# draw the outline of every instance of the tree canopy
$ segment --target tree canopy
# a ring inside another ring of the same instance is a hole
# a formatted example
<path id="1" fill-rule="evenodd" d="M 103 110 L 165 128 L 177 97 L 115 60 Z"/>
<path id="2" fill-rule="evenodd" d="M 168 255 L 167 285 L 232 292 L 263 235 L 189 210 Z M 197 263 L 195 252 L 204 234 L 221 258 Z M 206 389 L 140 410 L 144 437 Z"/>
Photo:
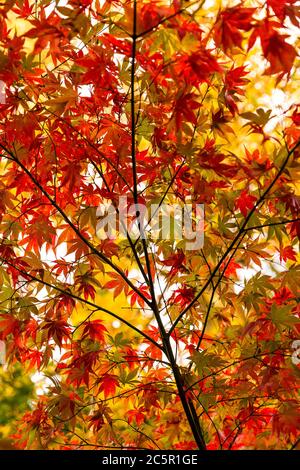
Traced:
<path id="1" fill-rule="evenodd" d="M 43 378 L 43 387 L 20 407 L 18 431 L 13 431 L 12 442 L 22 449 L 295 449 L 299 441 L 299 362 L 294 342 L 299 339 L 300 146 L 299 35 L 300 5 L 297 0 L 238 1 L 204 0 L 8 0 L 0 4 L 0 78 L 3 89 L 0 96 L 0 337 L 6 349 L 6 370 L 19 370 Z M 121 197 L 129 211 L 126 219 L 137 231 L 112 227 L 109 236 L 99 229 L 103 215 L 98 209 L 110 206 L 119 217 Z M 141 207 L 158 210 L 159 222 L 172 226 L 166 237 L 160 227 L 141 228 Z M 197 242 L 193 244 L 186 227 L 180 238 L 175 236 L 178 215 L 188 206 L 193 209 L 190 224 Z M 200 222 L 194 212 L 198 206 Z"/>

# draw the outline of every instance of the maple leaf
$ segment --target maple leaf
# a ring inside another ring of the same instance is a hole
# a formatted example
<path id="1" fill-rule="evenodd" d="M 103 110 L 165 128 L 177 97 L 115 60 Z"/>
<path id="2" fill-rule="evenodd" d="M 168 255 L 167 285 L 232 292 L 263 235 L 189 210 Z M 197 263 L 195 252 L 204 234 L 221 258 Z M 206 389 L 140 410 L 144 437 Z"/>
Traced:
<path id="1" fill-rule="evenodd" d="M 80 367 L 74 367 L 69 371 L 67 379 L 67 383 L 71 383 L 75 385 L 76 387 L 80 387 L 82 385 L 86 385 L 87 387 L 89 386 L 90 376 L 90 370 L 87 369 L 86 370 L 82 364 Z M 64 367 L 59 367 L 59 369 L 64 369 Z"/>
<path id="2" fill-rule="evenodd" d="M 25 33 L 25 37 L 36 39 L 34 49 L 34 54 L 39 53 L 49 45 L 50 46 L 47 55 L 51 55 L 54 64 L 56 65 L 58 59 L 63 59 L 68 49 L 68 44 L 69 42 L 67 38 L 68 34 L 68 29 L 62 24 L 61 19 L 57 12 L 53 11 L 46 17 L 45 9 L 42 7 L 40 11 L 40 17 L 28 20 L 34 27 Z"/>
<path id="3" fill-rule="evenodd" d="M 231 177 L 237 174 L 238 168 L 237 164 L 227 163 L 222 162 L 227 159 L 226 155 L 221 153 L 216 146 L 216 141 L 213 139 L 207 139 L 204 146 L 197 157 L 197 160 L 202 168 L 214 170 L 218 175 L 222 176 Z"/>
<path id="4" fill-rule="evenodd" d="M 105 339 L 105 334 L 107 331 L 106 327 L 104 326 L 102 321 L 100 320 L 91 320 L 82 326 L 83 330 L 81 336 L 82 339 L 89 338 L 93 341 L 97 341 L 101 343 L 103 343 Z"/>
<path id="5" fill-rule="evenodd" d="M 191 54 L 186 54 L 182 56 L 174 68 L 176 72 L 179 79 L 184 78 L 187 84 L 190 84 L 198 87 L 201 83 L 205 82 L 209 82 L 210 76 L 215 73 L 222 73 L 222 68 L 210 51 L 203 48 L 198 51 Z"/>
<path id="6" fill-rule="evenodd" d="M 290 232 L 293 237 L 298 237 L 300 240 L 300 221 L 296 221 L 292 223 L 291 226 Z"/>
<path id="7" fill-rule="evenodd" d="M 105 398 L 107 398 L 111 396 L 114 396 L 117 388 L 119 384 L 119 381 L 117 376 L 112 374 L 105 374 L 100 380 L 100 384 L 99 391 L 103 391 Z"/>
<path id="8" fill-rule="evenodd" d="M 195 295 L 195 288 L 186 286 L 182 286 L 184 287 L 175 290 L 170 299 L 171 303 L 177 304 L 177 303 L 182 307 L 184 307 L 190 303 L 193 299 Z"/>
<path id="9" fill-rule="evenodd" d="M 102 287 L 99 281 L 94 277 L 92 272 L 88 272 L 84 274 L 76 276 L 75 279 L 75 284 L 78 284 L 78 288 L 79 292 L 84 294 L 84 298 L 87 299 L 90 297 L 95 300 L 96 288 Z"/>
<path id="10" fill-rule="evenodd" d="M 138 293 L 132 290 L 130 290 L 128 294 L 130 298 L 130 304 L 132 308 L 136 303 L 141 307 L 143 308 L 145 304 L 145 303 L 144 299 L 138 294 L 140 293 L 144 295 L 144 297 L 150 300 L 151 300 L 151 295 L 150 295 L 148 286 L 140 286 L 139 289 L 139 293 Z"/>
<path id="11" fill-rule="evenodd" d="M 285 21 L 286 16 L 288 16 L 293 24 L 297 27 L 299 25 L 299 21 L 298 18 L 300 15 L 299 7 L 297 6 L 292 6 L 298 1 L 296 0 L 267 0 L 267 3 L 268 7 L 272 8 L 272 9 L 279 20 L 283 23 L 284 19 Z"/>
<path id="12" fill-rule="evenodd" d="M 71 314 L 76 304 L 74 299 L 69 295 L 68 294 L 66 290 L 66 294 L 61 294 L 59 297 L 59 299 L 57 305 L 57 309 L 60 313 L 61 315 L 61 311 L 66 311 L 67 315 Z"/>
<path id="13" fill-rule="evenodd" d="M 291 118 L 293 121 L 293 122 L 296 126 L 300 126 L 300 111 L 299 113 L 300 106 L 298 105 L 297 104 L 296 108 L 293 113 L 291 117 Z"/>
<path id="14" fill-rule="evenodd" d="M 202 105 L 193 99 L 197 96 L 193 93 L 189 93 L 181 96 L 177 99 L 174 111 L 175 115 L 176 127 L 177 130 L 181 128 L 183 121 L 189 122 L 195 125 L 197 121 L 196 116 L 193 111 L 197 109 Z"/>
<path id="15" fill-rule="evenodd" d="M 295 218 L 299 217 L 300 213 L 300 198 L 298 195 L 292 194 L 286 194 L 282 199 L 285 204 L 285 206 L 292 214 L 293 218 Z M 297 237 L 300 238 L 300 221 L 296 221 L 292 223 L 291 222 L 290 231 L 290 232 L 293 237 Z"/>
<path id="16" fill-rule="evenodd" d="M 130 424 L 134 422 L 135 422 L 137 426 L 140 426 L 145 420 L 146 416 L 144 412 L 146 411 L 146 408 L 142 407 L 137 408 L 139 409 L 129 410 L 127 413 L 129 425 Z"/>
<path id="17" fill-rule="evenodd" d="M 270 316 L 271 320 L 278 329 L 282 327 L 290 326 L 291 327 L 296 324 L 299 323 L 299 320 L 291 314 L 291 310 L 289 305 L 284 306 L 280 305 L 280 308 L 277 303 L 273 303 L 271 309 Z"/>
<path id="18" fill-rule="evenodd" d="M 230 8 L 229 8 L 219 13 L 214 30 L 214 39 L 217 47 L 223 47 L 225 52 L 231 52 L 235 47 L 242 48 L 242 44 L 243 36 L 241 31 L 250 31 L 253 26 L 253 15 L 256 10 L 255 8 L 242 8 L 242 3 Z"/>
<path id="19" fill-rule="evenodd" d="M 241 114 L 241 118 L 242 117 L 250 122 L 246 124 L 243 126 L 248 126 L 253 129 L 254 132 L 263 132 L 262 129 L 269 121 L 271 118 L 272 110 L 268 109 L 269 110 L 265 110 L 262 108 L 258 108 L 255 113 L 251 112 L 246 112 Z"/>
<path id="20" fill-rule="evenodd" d="M 141 24 L 140 23 L 140 27 L 138 21 L 137 28 L 137 32 L 139 33 L 150 30 L 158 25 L 159 25 L 161 19 L 169 16 L 173 13 L 173 9 L 160 5 L 154 1 L 150 1 L 146 3 L 148 4 L 141 5 L 140 10 L 138 13 L 138 17 Z M 132 11 L 130 17 L 132 20 Z"/>
<path id="21" fill-rule="evenodd" d="M 296 261 L 296 253 L 292 246 L 287 246 L 283 248 L 279 250 L 278 250 L 280 254 L 280 261 L 282 261 L 282 260 L 286 262 L 289 259 L 293 261 Z"/>
<path id="22" fill-rule="evenodd" d="M 129 292 L 129 288 L 127 283 L 125 281 L 118 273 L 110 272 L 107 274 L 113 279 L 109 281 L 103 286 L 103 288 L 108 289 L 112 289 L 114 292 L 114 299 L 117 297 L 124 291 L 125 295 L 127 296 Z M 128 273 L 126 270 L 125 274 L 127 275 Z"/>
<path id="23" fill-rule="evenodd" d="M 175 275 L 178 271 L 185 270 L 183 264 L 185 260 L 185 254 L 180 250 L 179 252 L 172 255 L 168 258 L 163 261 L 164 266 L 170 266 L 172 267 L 170 273 L 171 276 Z"/>
<path id="24" fill-rule="evenodd" d="M 24 359 L 24 360 L 29 361 L 28 369 L 32 369 L 36 368 L 39 370 L 41 366 L 43 358 L 43 354 L 42 352 L 37 350 L 29 349 L 26 353 Z"/>
<path id="25" fill-rule="evenodd" d="M 68 374 L 67 381 L 69 383 L 74 383 L 78 387 L 84 383 L 88 388 L 90 380 L 90 377 L 97 360 L 98 353 L 94 351 L 91 351 L 73 358 L 73 359 L 69 366 L 66 366 L 63 362 L 59 363 L 59 368 L 66 369 Z M 69 357 L 69 352 L 62 357 Z"/>
<path id="26" fill-rule="evenodd" d="M 80 177 L 81 169 L 81 164 L 78 162 L 67 162 L 62 168 L 63 174 L 62 172 L 63 176 L 61 179 L 61 185 L 64 186 L 66 185 L 71 190 L 73 190 L 80 185 L 81 181 L 81 175 Z M 68 103 L 68 99 L 66 96 L 66 101 L 59 101 L 59 103 L 63 103 L 63 109 L 67 109 L 65 107 L 66 103 Z M 52 100 L 51 104 L 54 101 Z"/>
<path id="27" fill-rule="evenodd" d="M 81 403 L 80 397 L 74 392 L 69 392 L 66 388 L 66 390 L 62 389 L 61 393 L 58 393 L 50 400 L 48 408 L 49 415 L 59 416 L 65 420 L 69 420 L 71 425 L 74 426 L 76 422 L 76 417 L 75 413 L 76 405 Z"/>
<path id="28" fill-rule="evenodd" d="M 66 339 L 70 337 L 70 328 L 68 324 L 63 320 L 51 321 L 53 320 L 48 320 L 41 325 L 41 328 L 47 330 L 47 335 L 48 339 L 52 338 L 59 347 L 63 347 L 62 346 L 63 339 Z"/>
<path id="29" fill-rule="evenodd" d="M 232 259 L 225 268 L 224 273 L 225 276 L 229 277 L 232 275 L 236 276 L 237 274 L 237 269 L 241 269 L 242 267 L 243 266 L 238 263 L 237 263 Z M 224 269 L 225 265 L 225 263 L 224 262 L 222 266 L 221 264 L 221 269 Z"/>
<path id="30" fill-rule="evenodd" d="M 293 299 L 293 296 L 291 291 L 285 287 L 284 287 L 280 289 L 274 294 L 274 295 L 272 299 L 273 300 L 279 305 L 285 304 L 287 302 L 292 299 Z"/>
<path id="31" fill-rule="evenodd" d="M 197 449 L 197 445 L 196 445 L 195 441 L 190 441 L 184 440 L 175 444 L 174 448 L 180 450 L 190 450 Z"/>
<path id="32" fill-rule="evenodd" d="M 89 423 L 91 423 L 91 429 L 95 432 L 99 431 L 105 423 L 104 416 L 102 410 L 101 410 L 99 411 L 98 411 L 88 418 Z"/>
<path id="33" fill-rule="evenodd" d="M 225 138 L 226 140 L 226 133 L 229 134 L 234 134 L 234 130 L 227 123 L 231 121 L 231 116 L 227 114 L 224 113 L 223 109 L 219 109 L 216 113 L 212 113 L 212 127 L 214 134 L 219 135 Z"/>
<path id="34" fill-rule="evenodd" d="M 139 365 L 140 361 L 139 362 L 139 357 L 135 350 L 129 347 L 126 347 L 125 350 L 124 354 L 124 358 L 127 362 L 130 370 L 134 370 L 135 367 Z"/>
<path id="35" fill-rule="evenodd" d="M 199 372 L 200 375 L 205 375 L 206 372 L 210 372 L 213 369 L 222 367 L 225 363 L 223 359 L 219 357 L 210 354 L 204 351 L 200 352 L 199 351 L 195 351 L 192 357 L 193 362 L 195 363 L 196 367 Z"/>
<path id="36" fill-rule="evenodd" d="M 224 96 L 226 105 L 234 116 L 237 111 L 238 113 L 238 108 L 236 103 L 240 99 L 235 95 L 244 95 L 245 92 L 242 87 L 244 87 L 250 81 L 244 77 L 249 73 L 246 71 L 246 67 L 242 66 L 241 67 L 233 68 L 226 73 L 224 83 Z"/>
<path id="37" fill-rule="evenodd" d="M 235 207 L 239 209 L 243 215 L 245 218 L 250 210 L 252 210 L 254 206 L 257 199 L 256 197 L 249 194 L 247 190 L 243 190 L 240 195 L 237 199 L 235 205 Z"/>
<path id="38" fill-rule="evenodd" d="M 290 36 L 278 33 L 278 29 L 281 25 L 278 23 L 267 19 L 255 28 L 250 37 L 248 46 L 249 50 L 253 45 L 257 37 L 260 37 L 261 44 L 264 57 L 269 61 L 270 65 L 265 72 L 267 74 L 288 74 L 292 67 L 297 54 L 296 50 L 292 45 L 284 40 Z"/>
<path id="39" fill-rule="evenodd" d="M 270 63 L 270 67 L 266 71 L 267 74 L 273 74 L 282 72 L 285 73 L 289 73 L 292 67 L 297 54 L 295 48 L 284 40 L 288 35 L 280 35 L 276 32 L 274 32 L 267 37 L 263 37 L 262 42 L 262 46 L 265 57 Z"/>
<path id="40" fill-rule="evenodd" d="M 152 342 L 145 340 L 148 345 L 146 349 L 145 350 L 145 355 L 152 359 L 157 359 L 161 360 L 162 356 L 162 354 L 161 350 L 154 346 Z M 155 327 L 151 325 L 146 331 L 146 332 L 154 341 L 158 341 L 159 339 L 159 330 Z"/>
<path id="41" fill-rule="evenodd" d="M 106 240 L 102 240 L 98 247 L 100 251 L 110 258 L 113 256 L 117 256 L 118 252 L 118 246 L 113 240 L 105 239 Z"/>
<path id="42" fill-rule="evenodd" d="M 20 8 L 18 7 L 16 7 L 12 8 L 12 11 L 19 15 L 20 15 L 21 18 L 26 18 L 31 15 L 33 11 L 34 5 L 31 5 L 30 7 L 29 0 L 23 0 L 23 1 Z"/>
<path id="43" fill-rule="evenodd" d="M 31 424 L 32 428 L 36 428 L 42 424 L 43 423 L 47 422 L 48 418 L 48 413 L 46 409 L 45 410 L 45 405 L 41 402 L 40 401 L 37 405 L 36 409 L 31 412 L 26 412 L 23 418 L 24 422 L 29 423 Z"/>
<path id="44" fill-rule="evenodd" d="M 0 328 L 1 336 L 4 338 L 11 333 L 16 334 L 17 334 L 18 331 L 20 327 L 20 323 L 18 319 L 16 319 L 13 315 L 9 314 L 1 314 L 0 317 Z"/>
<path id="45" fill-rule="evenodd" d="M 278 436 L 282 433 L 287 434 L 291 434 L 295 436 L 299 433 L 300 426 L 299 409 L 298 404 L 292 401 L 289 403 L 284 405 L 278 414 L 277 412 L 273 417 L 273 432 L 276 432 Z"/>
<path id="46" fill-rule="evenodd" d="M 225 78 L 225 85 L 230 91 L 234 91 L 239 94 L 243 94 L 246 92 L 241 88 L 243 87 L 251 80 L 244 78 L 248 73 L 245 66 L 241 66 L 241 67 L 232 68 L 226 73 Z"/>

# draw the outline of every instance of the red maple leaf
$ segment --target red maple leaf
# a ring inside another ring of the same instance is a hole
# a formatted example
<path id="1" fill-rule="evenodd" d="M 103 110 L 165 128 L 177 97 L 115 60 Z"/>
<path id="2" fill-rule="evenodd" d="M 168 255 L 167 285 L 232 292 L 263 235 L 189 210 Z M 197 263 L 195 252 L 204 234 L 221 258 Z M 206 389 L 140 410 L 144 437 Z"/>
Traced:
<path id="1" fill-rule="evenodd" d="M 290 118 L 296 126 L 300 126 L 300 114 L 299 109 L 300 111 L 300 105 L 296 105 L 296 108 L 293 113 L 291 117 Z"/>
<path id="2" fill-rule="evenodd" d="M 125 349 L 124 358 L 130 370 L 132 370 L 140 363 L 138 354 L 137 354 L 135 350 L 129 347 L 126 347 Z"/>
<path id="3" fill-rule="evenodd" d="M 198 51 L 191 54 L 184 54 L 175 67 L 177 74 L 177 79 L 181 79 L 183 77 L 187 83 L 197 87 L 204 82 L 209 82 L 209 77 L 214 73 L 222 73 L 222 68 L 217 61 L 211 54 L 209 50 L 203 48 Z"/>
<path id="4" fill-rule="evenodd" d="M 228 264 L 224 272 L 224 274 L 227 278 L 228 277 L 231 275 L 237 276 L 236 275 L 236 273 L 237 269 L 241 269 L 242 267 L 241 265 L 237 263 L 232 259 Z M 226 264 L 224 262 L 221 266 L 221 269 L 225 269 L 224 268 Z"/>
<path id="5" fill-rule="evenodd" d="M 202 105 L 194 99 L 197 96 L 193 93 L 189 93 L 179 97 L 176 102 L 174 113 L 175 114 L 176 128 L 178 130 L 181 128 L 184 121 L 189 122 L 195 125 L 197 121 L 196 114 L 195 116 L 194 110 L 198 109 Z"/>
<path id="6" fill-rule="evenodd" d="M 164 259 L 163 264 L 166 266 L 171 266 L 172 268 L 170 274 L 173 275 L 180 271 L 187 269 L 183 266 L 183 264 L 185 260 L 185 254 L 181 250 L 177 253 L 175 253 L 165 260 Z"/>
<path id="7" fill-rule="evenodd" d="M 26 18 L 31 16 L 32 14 L 34 6 L 33 3 L 30 7 L 29 0 L 23 0 L 22 3 L 20 1 L 20 8 L 18 7 L 11 8 L 13 12 L 18 14 L 21 18 Z"/>
<path id="8" fill-rule="evenodd" d="M 100 384 L 99 391 L 103 391 L 104 393 L 105 398 L 115 395 L 116 389 L 119 384 L 119 382 L 117 376 L 112 374 L 105 374 L 101 377 L 100 382 Z"/>
<path id="9" fill-rule="evenodd" d="M 241 100 L 235 95 L 244 95 L 245 93 L 242 87 L 246 85 L 249 81 L 248 79 L 244 78 L 247 74 L 246 67 L 240 66 L 242 67 L 233 68 L 228 71 L 225 76 L 224 85 L 224 94 L 225 102 L 227 106 L 230 110 L 233 115 L 238 111 L 238 108 L 236 102 Z"/>
<path id="10" fill-rule="evenodd" d="M 276 304 L 281 305 L 292 299 L 293 299 L 293 295 L 290 290 L 285 287 L 283 287 L 276 292 L 271 300 L 276 302 Z"/>
<path id="11" fill-rule="evenodd" d="M 292 401 L 290 403 L 283 406 L 281 411 L 274 415 L 273 420 L 273 430 L 278 436 L 282 433 L 283 434 L 289 435 L 291 434 L 295 436 L 299 433 L 300 426 L 300 422 L 299 405 Z"/>
<path id="12" fill-rule="evenodd" d="M 62 320 L 54 321 L 50 320 L 52 321 L 46 321 L 44 325 L 40 328 L 47 330 L 47 335 L 48 339 L 53 338 L 53 339 L 57 345 L 61 347 L 64 337 L 65 339 L 69 338 L 70 334 L 70 328 L 66 322 Z"/>
<path id="13" fill-rule="evenodd" d="M 145 421 L 145 414 L 142 412 L 147 410 L 143 407 L 140 407 L 140 408 L 133 410 L 129 410 L 127 413 L 128 418 L 128 422 L 130 425 L 133 421 L 134 422 L 139 426 Z"/>
<path id="14" fill-rule="evenodd" d="M 143 294 L 145 298 L 151 300 L 151 295 L 150 295 L 148 286 L 140 286 L 139 288 L 139 292 L 136 292 L 132 290 L 130 290 L 128 294 L 130 297 L 130 304 L 132 308 L 135 304 L 137 304 L 143 308 L 145 303 L 143 299 L 140 295 L 141 294 Z"/>
<path id="15" fill-rule="evenodd" d="M 35 366 L 39 371 L 43 358 L 43 353 L 40 351 L 32 349 L 30 349 L 25 353 L 24 357 L 24 361 L 29 361 L 28 369 L 34 369 Z"/>
<path id="16" fill-rule="evenodd" d="M 108 272 L 110 273 L 106 273 L 113 279 L 109 281 L 102 287 L 106 289 L 110 289 L 114 290 L 114 299 L 118 296 L 124 291 L 124 292 L 127 297 L 129 290 L 129 289 L 128 285 L 121 276 L 117 273 L 113 272 Z M 125 269 L 125 274 L 128 275 L 128 273 Z"/>
<path id="17" fill-rule="evenodd" d="M 245 218 L 247 215 L 249 210 L 253 209 L 255 202 L 257 198 L 256 197 L 249 194 L 248 194 L 247 190 L 244 190 L 240 195 L 236 201 L 236 208 L 240 209 Z"/>
<path id="18" fill-rule="evenodd" d="M 296 221 L 291 224 L 290 234 L 294 237 L 298 237 L 300 240 L 300 221 Z"/>
<path id="19" fill-rule="evenodd" d="M 196 445 L 195 441 L 190 441 L 184 440 L 179 442 L 174 445 L 174 448 L 178 450 L 188 450 L 197 449 L 197 443 Z"/>
<path id="20" fill-rule="evenodd" d="M 283 248 L 279 250 L 278 250 L 280 254 L 280 261 L 282 261 L 282 260 L 286 262 L 289 259 L 293 261 L 296 261 L 296 253 L 292 246 L 287 246 Z"/>
<path id="21" fill-rule="evenodd" d="M 2 314 L 0 318 L 0 330 L 2 338 L 4 338 L 11 333 L 16 334 L 18 333 L 20 327 L 20 323 L 18 319 L 16 319 L 13 315 L 9 314 Z"/>
<path id="22" fill-rule="evenodd" d="M 282 23 L 288 15 L 288 18 L 289 16 L 291 22 L 296 26 L 298 26 L 300 22 L 296 19 L 299 15 L 300 11 L 298 6 L 292 6 L 298 1 L 296 0 L 267 0 L 267 6 L 271 8 L 277 17 Z"/>
<path id="23" fill-rule="evenodd" d="M 193 299 L 195 295 L 195 288 L 193 287 L 189 287 L 185 285 L 181 288 L 175 290 L 170 299 L 170 303 L 171 302 L 175 304 L 178 304 L 182 307 L 184 307 L 190 303 Z"/>
<path id="24" fill-rule="evenodd" d="M 197 159 L 201 167 L 213 170 L 220 176 L 232 177 L 236 175 L 239 167 L 235 164 L 222 163 L 227 157 L 219 151 L 214 139 L 207 139 L 204 146 L 201 150 Z"/>
<path id="25" fill-rule="evenodd" d="M 98 431 L 101 429 L 105 422 L 104 420 L 104 416 L 102 411 L 98 411 L 88 418 L 88 420 L 91 424 L 91 428 L 93 431 L 94 432 Z"/>
<path id="26" fill-rule="evenodd" d="M 292 67 L 297 54 L 295 48 L 284 39 L 290 37 L 287 35 L 280 34 L 277 29 L 281 27 L 280 23 L 265 19 L 253 31 L 249 40 L 248 49 L 250 49 L 254 44 L 257 38 L 260 37 L 261 44 L 264 57 L 269 61 L 270 65 L 265 72 L 267 75 L 280 73 L 285 74 L 289 73 Z"/>
<path id="27" fill-rule="evenodd" d="M 239 94 L 243 94 L 246 92 L 241 88 L 246 85 L 249 81 L 248 79 L 244 78 L 248 73 L 245 66 L 241 66 L 241 67 L 232 68 L 226 73 L 225 78 L 225 85 L 228 90 L 233 91 Z"/>
<path id="28" fill-rule="evenodd" d="M 218 16 L 214 30 L 214 39 L 217 47 L 222 47 L 225 52 L 230 52 L 235 47 L 242 48 L 242 44 L 243 36 L 241 31 L 249 31 L 253 27 L 252 18 L 256 8 L 244 8 L 239 4 L 232 8 L 228 8 L 220 13 Z"/>
<path id="29" fill-rule="evenodd" d="M 92 340 L 93 341 L 97 341 L 101 343 L 103 343 L 105 339 L 105 334 L 107 331 L 106 327 L 104 326 L 102 321 L 100 320 L 94 320 L 87 322 L 84 326 L 81 338 L 83 339 L 88 338 Z"/>
<path id="30" fill-rule="evenodd" d="M 270 67 L 266 71 L 267 74 L 271 74 L 283 72 L 284 73 L 289 73 L 292 66 L 297 55 L 295 48 L 284 40 L 289 36 L 285 35 L 281 35 L 274 31 L 271 35 L 265 36 L 262 40 L 262 46 L 264 54 L 266 58 L 270 63 Z"/>

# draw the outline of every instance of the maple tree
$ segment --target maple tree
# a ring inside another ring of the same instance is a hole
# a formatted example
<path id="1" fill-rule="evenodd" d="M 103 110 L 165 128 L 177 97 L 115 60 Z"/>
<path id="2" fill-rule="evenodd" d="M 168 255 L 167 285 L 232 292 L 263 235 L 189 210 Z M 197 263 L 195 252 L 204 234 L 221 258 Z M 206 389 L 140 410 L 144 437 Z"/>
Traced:
<path id="1" fill-rule="evenodd" d="M 292 360 L 292 343 L 299 338 L 300 135 L 299 38 L 300 5 L 296 0 L 237 1 L 129 0 L 9 0 L 0 4 L 0 79 L 5 86 L 5 99 L 0 105 L 1 178 L 0 183 L 0 339 L 6 343 L 7 369 L 22 366 L 27 373 L 44 375 L 44 387 L 26 410 L 12 439 L 16 447 L 36 449 L 295 449 L 299 442 L 299 367 Z M 136 209 L 130 220 L 137 220 L 139 204 L 183 208 L 185 201 L 205 205 L 204 242 L 201 248 L 189 249 L 185 239 L 156 239 L 152 233 L 103 239 L 98 236 L 99 206 L 109 202 L 115 207 L 122 196 Z"/>

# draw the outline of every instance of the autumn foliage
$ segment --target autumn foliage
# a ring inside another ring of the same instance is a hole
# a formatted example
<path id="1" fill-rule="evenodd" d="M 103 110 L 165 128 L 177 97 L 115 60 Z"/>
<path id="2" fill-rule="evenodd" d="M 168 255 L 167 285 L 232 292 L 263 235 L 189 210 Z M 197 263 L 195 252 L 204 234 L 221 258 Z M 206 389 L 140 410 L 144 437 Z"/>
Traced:
<path id="1" fill-rule="evenodd" d="M 6 343 L 6 368 L 22 367 L 25 374 L 42 376 L 43 386 L 24 412 L 23 405 L 11 440 L 18 448 L 43 449 L 288 449 L 297 447 L 300 433 L 298 360 L 293 355 L 293 341 L 300 339 L 299 283 L 300 191 L 300 142 L 299 41 L 300 6 L 297 0 L 237 1 L 129 0 L 9 0 L 0 3 L 0 77 L 6 93 L 0 104 L 0 339 Z M 128 204 L 183 206 L 186 201 L 204 205 L 204 246 L 190 251 L 185 239 L 158 239 L 153 236 L 99 238 L 97 230 L 99 205 L 110 203 L 116 208 L 120 197 L 127 196 Z"/>

